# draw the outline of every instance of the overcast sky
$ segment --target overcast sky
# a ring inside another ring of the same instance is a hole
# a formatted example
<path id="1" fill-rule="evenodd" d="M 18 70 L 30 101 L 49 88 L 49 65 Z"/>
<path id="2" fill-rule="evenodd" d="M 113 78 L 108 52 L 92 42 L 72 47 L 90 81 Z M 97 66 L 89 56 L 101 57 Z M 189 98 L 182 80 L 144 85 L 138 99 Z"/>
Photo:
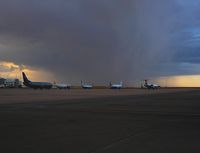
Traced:
<path id="1" fill-rule="evenodd" d="M 200 11 L 200 0 L 55 0 L 0 0 L 0 61 L 8 61 L 38 69 L 50 72 L 55 75 L 57 79 L 66 81 L 76 82 L 81 79 L 85 80 L 94 81 L 98 83 L 104 83 L 109 80 L 115 81 L 126 80 L 128 83 L 134 80 L 164 76 L 185 75 L 200 74 Z"/>

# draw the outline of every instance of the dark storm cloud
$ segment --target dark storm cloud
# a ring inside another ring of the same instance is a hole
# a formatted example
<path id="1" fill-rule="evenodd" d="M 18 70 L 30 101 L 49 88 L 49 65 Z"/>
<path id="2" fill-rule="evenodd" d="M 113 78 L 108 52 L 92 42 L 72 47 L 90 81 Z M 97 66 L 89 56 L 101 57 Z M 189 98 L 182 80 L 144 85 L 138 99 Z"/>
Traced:
<path id="1" fill-rule="evenodd" d="M 181 43 L 182 39 L 181 35 L 185 37 L 184 41 L 188 42 L 187 49 L 191 45 L 196 48 L 193 43 L 198 44 L 199 36 L 191 33 L 183 32 L 186 30 L 196 28 L 199 22 L 197 15 L 193 16 L 191 20 L 190 15 L 198 12 L 195 4 L 188 5 L 185 0 L 170 1 L 162 0 L 103 0 L 99 1 L 95 0 L 42 0 L 44 1 L 34 0 L 30 1 L 24 0 L 12 1 L 14 0 L 0 0 L 0 60 L 7 60 L 30 66 L 42 68 L 57 74 L 62 80 L 66 79 L 74 81 L 82 79 L 89 80 L 94 80 L 99 83 L 103 83 L 107 80 L 126 80 L 131 82 L 131 80 L 176 73 L 177 74 L 181 66 L 182 62 L 194 62 L 193 58 L 197 55 L 194 50 L 194 55 L 189 53 L 191 61 L 187 59 L 188 55 L 181 54 L 181 59 L 178 55 L 186 43 Z M 190 18 L 191 23 L 187 23 Z M 191 8 L 189 11 L 187 5 Z"/>

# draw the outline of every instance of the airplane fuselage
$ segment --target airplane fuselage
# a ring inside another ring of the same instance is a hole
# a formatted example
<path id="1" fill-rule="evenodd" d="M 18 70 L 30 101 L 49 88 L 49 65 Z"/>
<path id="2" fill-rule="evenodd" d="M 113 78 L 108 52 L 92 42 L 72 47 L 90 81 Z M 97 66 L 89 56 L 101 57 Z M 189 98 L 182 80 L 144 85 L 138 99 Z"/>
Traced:
<path id="1" fill-rule="evenodd" d="M 112 84 L 110 81 L 110 88 L 113 89 L 121 89 L 123 87 L 123 83 L 121 82 L 118 84 Z"/>
<path id="2" fill-rule="evenodd" d="M 114 89 L 121 89 L 122 87 L 122 85 L 111 85 L 111 87 L 109 88 Z"/>
<path id="3" fill-rule="evenodd" d="M 161 87 L 159 85 L 149 84 L 145 84 L 144 87 L 146 87 L 148 89 L 159 89 Z"/>
<path id="4" fill-rule="evenodd" d="M 47 82 L 27 82 L 29 83 L 25 82 L 23 84 L 28 87 L 36 89 L 51 89 L 52 88 L 52 84 Z"/>
<path id="5" fill-rule="evenodd" d="M 148 89 L 157 89 L 162 88 L 158 85 L 154 84 L 150 84 L 149 85 L 148 80 L 144 80 L 145 84 L 144 82 L 144 87 Z"/>
<path id="6" fill-rule="evenodd" d="M 63 84 L 55 84 L 55 87 L 59 89 L 70 89 L 71 87 L 71 85 Z"/>
<path id="7" fill-rule="evenodd" d="M 82 85 L 82 88 L 85 89 L 92 89 L 94 87 L 91 85 Z"/>
<path id="8" fill-rule="evenodd" d="M 93 87 L 93 85 L 88 84 L 84 84 L 82 80 L 81 81 L 81 87 L 84 89 L 92 89 Z"/>
<path id="9" fill-rule="evenodd" d="M 53 85 L 51 83 L 47 82 L 33 82 L 29 80 L 28 79 L 25 74 L 24 72 L 22 73 L 24 82 L 22 83 L 26 86 L 34 89 L 51 89 Z"/>

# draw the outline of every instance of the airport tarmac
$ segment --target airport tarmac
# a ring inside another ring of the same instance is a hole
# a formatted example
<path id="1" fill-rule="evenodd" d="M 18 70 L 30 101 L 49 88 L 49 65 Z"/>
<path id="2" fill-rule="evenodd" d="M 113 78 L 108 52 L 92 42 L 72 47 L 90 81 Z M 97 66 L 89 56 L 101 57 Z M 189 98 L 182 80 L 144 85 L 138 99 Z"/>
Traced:
<path id="1" fill-rule="evenodd" d="M 158 90 L 152 90 L 135 88 L 131 89 L 113 89 L 115 90 L 107 89 L 72 89 L 68 90 L 68 89 L 64 90 L 54 89 L 49 90 L 43 89 L 44 90 L 36 89 L 38 90 L 32 89 L 16 89 L 12 88 L 10 89 L 0 89 L 0 104 L 19 103 L 40 102 L 55 102 L 63 100 L 78 99 L 99 98 L 104 97 L 123 96 L 136 95 L 140 95 L 164 93 L 169 93 L 188 91 L 192 90 L 196 90 L 198 88 L 165 88 Z"/>
<path id="2" fill-rule="evenodd" d="M 0 89 L 0 153 L 7 153 L 15 152 L 24 153 L 115 153 L 187 153 L 200 152 L 200 89 L 192 88 L 186 88 L 180 89 L 175 89 L 148 90 L 134 89 L 112 90 L 105 89 L 85 90 L 78 89 L 74 90 L 44 90 L 18 89 Z"/>

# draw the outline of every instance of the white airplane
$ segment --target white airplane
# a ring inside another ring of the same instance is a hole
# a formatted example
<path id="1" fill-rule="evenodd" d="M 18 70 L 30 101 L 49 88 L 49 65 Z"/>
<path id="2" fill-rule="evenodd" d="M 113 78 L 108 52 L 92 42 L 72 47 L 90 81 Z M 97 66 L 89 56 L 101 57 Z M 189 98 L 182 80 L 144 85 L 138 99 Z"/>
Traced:
<path id="1" fill-rule="evenodd" d="M 113 89 L 121 89 L 123 86 L 123 82 L 122 81 L 118 84 L 112 84 L 110 81 L 110 88 Z"/>
<path id="2" fill-rule="evenodd" d="M 84 89 L 92 89 L 93 87 L 93 85 L 83 83 L 82 79 L 81 81 L 81 87 Z"/>
<path id="3" fill-rule="evenodd" d="M 143 80 L 145 81 L 144 86 L 145 87 L 148 89 L 158 89 L 162 87 L 156 84 L 150 84 L 149 85 L 148 80 Z"/>
<path id="4" fill-rule="evenodd" d="M 71 87 L 71 85 L 69 84 L 59 84 L 55 82 L 54 81 L 54 86 L 59 89 L 70 89 Z"/>

